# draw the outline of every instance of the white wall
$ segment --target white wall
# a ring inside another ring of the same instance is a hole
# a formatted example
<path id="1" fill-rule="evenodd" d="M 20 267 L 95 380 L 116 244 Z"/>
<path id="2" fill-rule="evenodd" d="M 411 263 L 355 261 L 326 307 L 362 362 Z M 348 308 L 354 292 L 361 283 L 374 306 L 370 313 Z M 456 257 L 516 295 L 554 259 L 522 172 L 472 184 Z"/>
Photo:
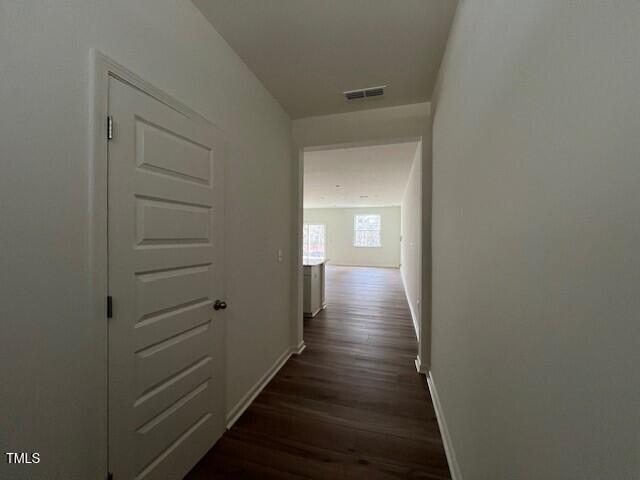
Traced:
<path id="1" fill-rule="evenodd" d="M 384 142 L 393 139 L 416 139 L 423 135 L 430 113 L 430 103 L 417 103 L 407 105 L 358 111 L 354 112 L 303 118 L 292 121 L 293 139 L 298 147 L 308 147 L 376 143 Z"/>
<path id="2" fill-rule="evenodd" d="M 420 333 L 421 284 L 422 245 L 422 148 L 420 144 L 416 151 L 401 205 L 401 273 L 417 336 L 419 339 Z"/>
<path id="3" fill-rule="evenodd" d="M 640 291 L 640 55 L 640 3 L 633 1 L 546 1 L 466 0 L 461 2 L 444 64 L 434 117 L 433 270 L 433 375 L 464 480 L 539 480 L 595 479 L 626 480 L 640 478 Z"/>
<path id="4" fill-rule="evenodd" d="M 304 210 L 304 222 L 324 224 L 326 239 L 326 255 L 332 265 L 383 267 L 390 267 L 397 268 L 400 263 L 400 207 L 373 207 L 371 208 L 316 208 Z M 381 247 L 367 248 L 354 247 L 354 216 L 360 214 L 377 214 L 381 216 Z"/>
<path id="5" fill-rule="evenodd" d="M 421 298 L 419 348 L 417 364 L 421 373 L 428 373 L 430 368 L 432 351 L 432 219 L 433 164 L 432 159 L 432 125 L 433 117 L 430 115 L 427 127 L 422 138 L 421 146 L 422 152 L 421 175 L 422 204 L 421 213 L 422 228 L 421 237 Z"/>
<path id="6" fill-rule="evenodd" d="M 3 365 L 0 381 L 0 451 L 40 452 L 42 461 L 36 466 L 13 467 L 0 461 L 0 478 L 93 480 L 104 478 L 106 471 L 106 356 L 106 322 L 92 317 L 88 302 L 90 285 L 88 224 L 90 68 L 90 46 L 98 49 L 189 106 L 229 133 L 230 147 L 227 169 L 227 224 L 228 378 L 227 401 L 229 410 L 290 345 L 290 265 L 292 173 L 290 119 L 189 0 L 63 0 L 34 2 L 2 1 L 0 8 L 0 173 L 0 270 L 2 274 L 0 293 L 0 361 Z M 285 262 L 276 262 L 277 248 L 285 250 Z"/>

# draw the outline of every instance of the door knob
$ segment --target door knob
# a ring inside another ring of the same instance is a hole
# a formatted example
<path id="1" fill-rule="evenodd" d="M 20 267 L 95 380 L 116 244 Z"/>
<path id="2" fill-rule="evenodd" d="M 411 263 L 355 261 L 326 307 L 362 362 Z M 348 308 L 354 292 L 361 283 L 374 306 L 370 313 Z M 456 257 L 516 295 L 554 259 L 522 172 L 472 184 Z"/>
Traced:
<path id="1" fill-rule="evenodd" d="M 223 310 L 227 308 L 227 305 L 225 301 L 217 300 L 216 300 L 213 305 L 214 310 Z"/>

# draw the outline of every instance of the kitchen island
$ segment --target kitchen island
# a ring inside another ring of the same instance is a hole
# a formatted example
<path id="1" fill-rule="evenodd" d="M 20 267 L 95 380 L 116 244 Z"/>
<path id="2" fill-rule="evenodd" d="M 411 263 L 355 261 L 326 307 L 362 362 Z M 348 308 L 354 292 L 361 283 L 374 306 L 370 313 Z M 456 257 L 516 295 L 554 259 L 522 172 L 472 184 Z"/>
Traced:
<path id="1" fill-rule="evenodd" d="M 315 316 L 326 307 L 325 296 L 325 267 L 327 260 L 322 260 L 305 258 L 303 264 L 304 275 L 303 302 L 304 317 L 311 318 Z"/>

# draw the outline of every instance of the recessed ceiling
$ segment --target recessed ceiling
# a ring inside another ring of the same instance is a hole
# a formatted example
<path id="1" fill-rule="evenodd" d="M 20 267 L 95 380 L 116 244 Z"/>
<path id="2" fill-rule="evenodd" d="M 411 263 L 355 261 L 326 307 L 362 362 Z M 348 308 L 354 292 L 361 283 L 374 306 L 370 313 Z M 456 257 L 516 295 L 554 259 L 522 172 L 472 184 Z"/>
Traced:
<path id="1" fill-rule="evenodd" d="M 355 207 L 392 206 L 400 205 L 407 183 L 411 167 L 417 151 L 418 142 L 408 142 L 395 144 L 304 152 L 304 208 Z"/>
<path id="2" fill-rule="evenodd" d="M 440 64 L 457 1 L 453 0 L 193 0 L 196 5 L 290 115 L 295 118 L 429 101 Z M 387 85 L 384 96 L 352 101 L 344 100 L 343 91 Z"/>

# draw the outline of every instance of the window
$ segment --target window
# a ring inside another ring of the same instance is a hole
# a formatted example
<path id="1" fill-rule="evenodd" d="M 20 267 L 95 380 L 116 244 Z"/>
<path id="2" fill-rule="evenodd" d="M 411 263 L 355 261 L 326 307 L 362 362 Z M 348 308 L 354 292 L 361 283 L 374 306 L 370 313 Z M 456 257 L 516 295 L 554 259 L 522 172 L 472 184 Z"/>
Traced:
<path id="1" fill-rule="evenodd" d="M 381 235 L 380 231 L 381 227 L 381 219 L 380 215 L 354 215 L 354 247 L 381 247 Z"/>
<path id="2" fill-rule="evenodd" d="M 326 256 L 325 247 L 325 225 L 321 224 L 303 224 L 303 259 L 305 263 L 309 261 L 318 260 L 325 260 Z"/>

